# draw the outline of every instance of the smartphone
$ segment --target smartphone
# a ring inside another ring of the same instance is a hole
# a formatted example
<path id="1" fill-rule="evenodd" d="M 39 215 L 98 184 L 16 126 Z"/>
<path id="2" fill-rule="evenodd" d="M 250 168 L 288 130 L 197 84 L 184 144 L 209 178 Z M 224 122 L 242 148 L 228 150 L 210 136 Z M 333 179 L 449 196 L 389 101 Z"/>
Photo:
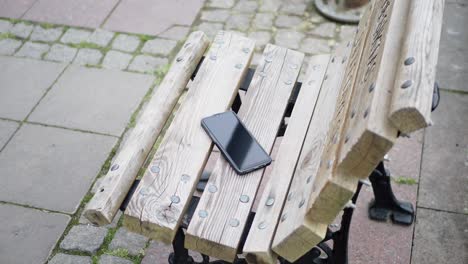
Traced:
<path id="1" fill-rule="evenodd" d="M 231 111 L 220 113 L 202 119 L 201 124 L 204 129 L 215 144 L 232 167 L 238 174 L 242 175 L 264 167 L 270 164 L 272 160 L 268 154 L 250 133 L 235 113 Z"/>

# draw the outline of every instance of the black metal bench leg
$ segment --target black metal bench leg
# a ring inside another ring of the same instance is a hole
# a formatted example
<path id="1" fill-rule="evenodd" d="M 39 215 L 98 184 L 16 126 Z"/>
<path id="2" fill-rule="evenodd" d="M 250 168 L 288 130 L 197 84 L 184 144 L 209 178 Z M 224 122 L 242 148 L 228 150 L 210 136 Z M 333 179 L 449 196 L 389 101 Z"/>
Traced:
<path id="1" fill-rule="evenodd" d="M 392 221 L 395 223 L 405 225 L 412 225 L 414 218 L 414 209 L 412 204 L 408 202 L 402 202 L 397 199 L 394 194 L 391 185 L 390 173 L 385 169 L 383 160 L 372 173 L 369 178 L 371 182 L 375 198 L 370 204 L 369 211 L 369 217 L 374 220 L 385 221 L 391 216 Z"/>
<path id="2" fill-rule="evenodd" d="M 179 228 L 176 234 L 175 238 L 172 243 L 174 252 L 170 254 L 170 255 L 168 260 L 169 264 L 189 264 L 194 263 L 194 262 L 193 258 L 189 255 L 188 251 L 185 247 L 184 245 L 185 241 L 185 236 L 184 232 L 182 228 Z"/>

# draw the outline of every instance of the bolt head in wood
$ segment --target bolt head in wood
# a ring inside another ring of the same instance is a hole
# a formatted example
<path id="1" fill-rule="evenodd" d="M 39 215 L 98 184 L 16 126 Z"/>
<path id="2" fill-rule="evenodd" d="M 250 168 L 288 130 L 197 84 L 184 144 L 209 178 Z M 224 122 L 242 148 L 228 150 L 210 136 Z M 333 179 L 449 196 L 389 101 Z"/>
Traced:
<path id="1" fill-rule="evenodd" d="M 172 203 L 177 204 L 180 202 L 180 197 L 176 195 L 172 195 L 170 199 Z"/>
<path id="2" fill-rule="evenodd" d="M 296 64 L 290 64 L 290 68 L 293 69 L 297 69 L 298 65 Z"/>
<path id="3" fill-rule="evenodd" d="M 243 203 L 245 203 L 249 202 L 250 199 L 248 195 L 241 195 L 239 200 Z"/>
<path id="4" fill-rule="evenodd" d="M 199 217 L 202 218 L 206 218 L 208 216 L 208 212 L 205 210 L 200 210 L 198 213 Z"/>
<path id="5" fill-rule="evenodd" d="M 210 193 L 214 193 L 217 192 L 218 188 L 214 185 L 210 185 L 208 188 L 208 190 Z"/>
<path id="6" fill-rule="evenodd" d="M 401 88 L 405 89 L 411 86 L 412 86 L 413 82 L 412 80 L 406 80 L 401 86 Z"/>
<path id="7" fill-rule="evenodd" d="M 415 62 L 415 58 L 413 57 L 407 57 L 409 58 L 405 59 L 404 64 L 406 66 L 408 66 L 414 63 Z"/>
<path id="8" fill-rule="evenodd" d="M 210 55 L 210 59 L 212 60 L 216 60 L 217 58 L 217 56 L 215 55 Z"/>
<path id="9" fill-rule="evenodd" d="M 267 225 L 263 220 L 260 224 L 259 222 L 258 228 L 262 230 L 266 228 L 267 226 Z"/>
<path id="10" fill-rule="evenodd" d="M 272 58 L 270 57 L 266 57 L 265 60 L 267 63 L 271 63 L 272 62 Z"/>
<path id="11" fill-rule="evenodd" d="M 265 205 L 268 206 L 272 206 L 274 204 L 275 200 L 273 197 L 269 197 L 266 202 Z"/>
<path id="12" fill-rule="evenodd" d="M 146 187 L 145 187 L 141 189 L 139 193 L 144 196 L 148 194 L 149 192 L 148 188 Z"/>
<path id="13" fill-rule="evenodd" d="M 233 218 L 229 220 L 229 225 L 232 227 L 238 227 L 240 223 L 238 219 Z"/>
<path id="14" fill-rule="evenodd" d="M 153 165 L 152 167 L 151 165 L 150 171 L 153 173 L 159 173 L 160 169 L 157 165 Z"/>
<path id="15" fill-rule="evenodd" d="M 118 169 L 119 167 L 119 165 L 118 164 L 114 164 L 113 166 L 112 164 L 111 171 L 114 171 Z"/>
<path id="16" fill-rule="evenodd" d="M 242 64 L 236 64 L 235 67 L 237 69 L 241 69 L 242 68 Z"/>
<path id="17" fill-rule="evenodd" d="M 186 174 L 183 174 L 181 177 L 181 181 L 185 183 L 189 181 L 190 180 L 190 176 Z"/>
<path id="18" fill-rule="evenodd" d="M 249 48 L 243 48 L 242 51 L 247 54 L 251 51 L 250 50 Z"/>

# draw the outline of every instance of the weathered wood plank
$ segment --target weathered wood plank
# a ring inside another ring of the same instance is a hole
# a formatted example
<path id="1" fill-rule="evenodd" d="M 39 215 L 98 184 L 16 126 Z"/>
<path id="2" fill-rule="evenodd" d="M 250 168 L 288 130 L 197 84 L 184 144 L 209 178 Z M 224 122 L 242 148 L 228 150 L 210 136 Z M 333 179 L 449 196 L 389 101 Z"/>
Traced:
<path id="1" fill-rule="evenodd" d="M 260 182 L 264 171 L 264 168 L 242 176 L 237 174 L 223 158 L 219 158 L 211 174 L 207 189 L 203 194 L 199 202 L 197 210 L 192 219 L 186 234 L 186 247 L 226 261 L 233 261 L 236 255 L 237 249 Z M 272 147 L 292 90 L 300 70 L 304 55 L 298 52 L 271 45 L 267 45 L 261 62 L 257 69 L 245 99 L 239 111 L 239 116 L 246 126 L 266 151 L 270 152 Z"/>
<path id="2" fill-rule="evenodd" d="M 286 199 L 287 195 L 305 137 L 307 131 L 311 120 L 320 90 L 330 59 L 330 55 L 326 54 L 311 57 L 305 81 L 303 83 L 292 113 L 289 122 L 287 129 L 283 138 L 269 178 L 262 195 L 250 230 L 243 248 L 243 252 L 246 256 L 248 262 L 254 264 L 268 263 L 273 264 L 277 264 L 277 255 L 271 250 L 271 246 L 284 203 Z"/>
<path id="3" fill-rule="evenodd" d="M 444 0 L 412 0 L 409 9 L 404 43 L 399 61 L 399 70 L 397 75 L 393 92 L 393 99 L 389 116 L 391 120 L 399 129 L 402 133 L 409 133 L 425 127 L 431 124 L 430 118 L 433 92 L 441 31 L 443 19 Z"/>
<path id="4" fill-rule="evenodd" d="M 361 59 L 368 32 L 368 25 L 374 5 L 372 1 L 359 24 L 352 48 L 345 44 L 338 47 L 326 74 L 331 77 L 324 82 L 305 142 L 282 215 L 273 243 L 273 250 L 288 261 L 293 262 L 303 255 L 324 238 L 328 223 L 311 222 L 306 216 L 312 193 L 316 191 L 315 182 L 324 172 L 331 169 L 332 163 L 322 157 L 330 155 L 331 149 L 338 140 L 339 135 L 337 126 L 344 122 L 342 115 L 349 102 L 350 95 Z"/>
<path id="5" fill-rule="evenodd" d="M 176 58 L 161 84 L 154 93 L 134 128 L 127 139 L 122 145 L 113 162 L 110 169 L 103 180 L 98 191 L 87 205 L 84 214 L 93 224 L 100 225 L 110 224 L 118 209 L 130 188 L 138 172 L 176 103 L 186 86 L 192 74 L 209 44 L 209 41 L 203 32 L 193 32 L 189 37 L 177 55 Z"/>
<path id="6" fill-rule="evenodd" d="M 125 212 L 124 224 L 129 229 L 143 234 L 151 238 L 168 243 L 172 241 L 188 206 L 189 202 L 212 147 L 212 142 L 200 125 L 201 119 L 207 116 L 227 110 L 230 106 L 236 94 L 241 81 L 246 72 L 254 50 L 254 41 L 229 32 L 220 31 L 217 35 L 193 83 L 186 96 L 185 100 L 167 131 L 163 140 L 146 171 Z"/>

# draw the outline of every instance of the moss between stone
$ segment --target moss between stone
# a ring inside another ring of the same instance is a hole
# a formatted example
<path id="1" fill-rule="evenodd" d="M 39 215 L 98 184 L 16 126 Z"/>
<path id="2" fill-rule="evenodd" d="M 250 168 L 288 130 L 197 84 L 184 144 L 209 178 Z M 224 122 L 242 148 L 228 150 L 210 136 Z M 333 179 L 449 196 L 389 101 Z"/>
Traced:
<path id="1" fill-rule="evenodd" d="M 398 184 L 405 185 L 413 185 L 418 184 L 418 181 L 414 179 L 409 177 L 400 176 L 398 177 L 392 177 L 391 179 Z"/>

